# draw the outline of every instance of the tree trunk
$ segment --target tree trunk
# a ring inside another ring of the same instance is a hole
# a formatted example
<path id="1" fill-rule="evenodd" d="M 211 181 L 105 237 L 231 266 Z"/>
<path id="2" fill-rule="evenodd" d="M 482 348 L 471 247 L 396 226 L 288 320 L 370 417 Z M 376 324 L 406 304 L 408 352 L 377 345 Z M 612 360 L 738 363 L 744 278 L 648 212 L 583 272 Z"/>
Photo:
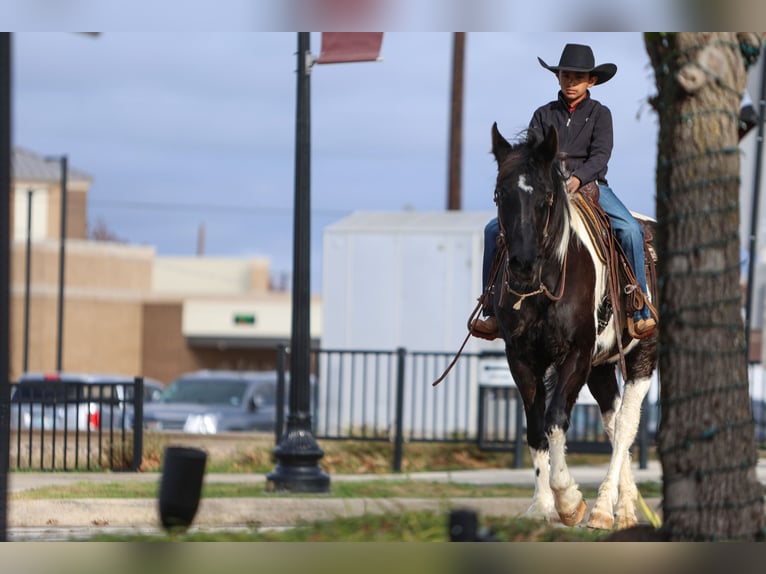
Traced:
<path id="1" fill-rule="evenodd" d="M 659 371 L 661 375 L 661 420 L 658 437 L 658 449 L 663 469 L 663 531 L 672 541 L 753 540 L 764 536 L 763 488 L 756 477 L 757 454 L 750 401 L 740 283 L 739 238 L 739 177 L 738 114 L 747 79 L 745 66 L 754 61 L 760 48 L 760 37 L 754 34 L 718 33 L 654 33 L 645 35 L 646 48 L 654 69 L 658 94 L 653 103 L 660 121 L 657 167 L 658 269 L 660 289 Z"/>

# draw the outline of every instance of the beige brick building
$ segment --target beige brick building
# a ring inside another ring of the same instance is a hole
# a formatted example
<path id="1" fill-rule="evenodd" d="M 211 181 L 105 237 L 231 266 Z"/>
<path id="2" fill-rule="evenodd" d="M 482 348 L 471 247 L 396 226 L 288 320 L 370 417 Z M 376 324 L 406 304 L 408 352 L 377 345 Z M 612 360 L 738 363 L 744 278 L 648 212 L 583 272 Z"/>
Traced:
<path id="1" fill-rule="evenodd" d="M 291 323 L 291 294 L 269 291 L 269 259 L 261 258 L 158 257 L 155 248 L 88 239 L 87 196 L 93 178 L 73 168 L 68 169 L 64 299 L 61 345 L 61 370 L 150 376 L 166 383 L 182 373 L 202 368 L 269 369 L 275 366 L 275 349 L 278 342 L 289 342 Z M 59 344 L 58 329 L 59 270 L 62 193 L 59 162 L 47 160 L 29 151 L 15 148 L 13 155 L 13 175 L 11 203 L 11 380 L 15 380 L 25 369 L 29 371 L 56 371 Z M 318 340 L 321 329 L 320 302 L 314 299 L 311 312 L 312 339 Z M 26 225 L 31 191 L 32 226 Z M 27 290 L 27 255 L 30 261 Z M 31 247 L 27 254 L 27 238 Z"/>

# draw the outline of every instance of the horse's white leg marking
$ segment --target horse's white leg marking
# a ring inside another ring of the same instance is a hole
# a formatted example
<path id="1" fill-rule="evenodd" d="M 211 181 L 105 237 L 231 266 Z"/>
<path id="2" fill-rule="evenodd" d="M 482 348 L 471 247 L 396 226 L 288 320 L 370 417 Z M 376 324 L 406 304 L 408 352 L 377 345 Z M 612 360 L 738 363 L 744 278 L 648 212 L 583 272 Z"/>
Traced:
<path id="1" fill-rule="evenodd" d="M 616 515 L 619 528 L 626 528 L 637 524 L 637 519 L 635 513 L 635 502 L 637 499 L 637 490 L 632 474 L 630 457 L 628 454 L 624 459 L 621 469 L 620 478 Z M 616 415 L 620 408 L 622 399 L 618 394 L 615 398 L 612 409 L 606 412 L 602 413 L 602 423 L 612 445 L 614 446 L 615 423 Z"/>
<path id="2" fill-rule="evenodd" d="M 625 385 L 621 407 L 617 413 L 614 428 L 613 451 L 606 477 L 600 487 L 597 500 L 591 512 L 588 525 L 593 528 L 611 528 L 614 523 L 613 509 L 619 494 L 618 525 L 627 524 L 635 520 L 635 503 L 637 492 L 630 467 L 629 449 L 635 439 L 640 419 L 641 405 L 651 383 L 651 378 L 644 378 Z"/>
<path id="3" fill-rule="evenodd" d="M 559 427 L 553 427 L 548 435 L 550 454 L 550 483 L 554 496 L 555 506 L 560 518 L 565 525 L 572 526 L 579 523 L 585 510 L 585 504 L 581 493 L 568 469 L 565 458 L 565 432 Z"/>
<path id="4" fill-rule="evenodd" d="M 535 473 L 535 491 L 533 496 L 531 505 L 524 515 L 526 517 L 537 519 L 549 520 L 551 514 L 555 512 L 555 508 L 553 494 L 550 484 L 550 462 L 549 451 L 545 450 L 538 450 L 530 447 L 530 452 L 533 464 L 533 468 Z"/>

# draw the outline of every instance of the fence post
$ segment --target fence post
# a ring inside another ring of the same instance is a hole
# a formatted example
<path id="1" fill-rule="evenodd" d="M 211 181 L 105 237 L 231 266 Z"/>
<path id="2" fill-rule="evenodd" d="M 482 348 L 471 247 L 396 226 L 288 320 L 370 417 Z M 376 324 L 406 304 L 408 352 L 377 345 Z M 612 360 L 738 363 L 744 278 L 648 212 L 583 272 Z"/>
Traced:
<path id="1" fill-rule="evenodd" d="M 404 385 L 405 373 L 406 351 L 403 347 L 397 348 L 397 369 L 396 392 L 396 410 L 395 414 L 396 420 L 395 425 L 394 448 L 393 470 L 396 474 L 401 472 L 403 449 L 403 426 L 404 404 Z"/>
<path id="2" fill-rule="evenodd" d="M 479 384 L 478 387 L 478 410 L 477 433 L 477 445 L 480 450 L 484 441 L 485 411 L 485 398 L 486 386 Z"/>
<path id="3" fill-rule="evenodd" d="M 140 376 L 134 377 L 134 395 L 133 402 L 134 412 L 133 431 L 134 435 L 133 456 L 133 471 L 139 471 L 142 463 L 143 450 L 144 402 L 144 379 Z"/>
<path id="4" fill-rule="evenodd" d="M 524 435 L 524 421 L 526 415 L 523 406 L 523 402 L 519 391 L 516 389 L 516 426 L 514 450 L 514 468 L 523 468 L 525 436 Z"/>
<path id="5" fill-rule="evenodd" d="M 639 464 L 639 469 L 646 469 L 648 465 L 648 419 L 649 399 L 647 394 L 644 398 L 640 414 L 640 420 L 638 432 Z"/>
<path id="6" fill-rule="evenodd" d="M 275 444 L 279 444 L 282 438 L 284 423 L 285 399 L 285 377 L 286 355 L 286 346 L 283 342 L 277 345 L 277 378 L 276 401 L 276 414 L 275 437 Z"/>

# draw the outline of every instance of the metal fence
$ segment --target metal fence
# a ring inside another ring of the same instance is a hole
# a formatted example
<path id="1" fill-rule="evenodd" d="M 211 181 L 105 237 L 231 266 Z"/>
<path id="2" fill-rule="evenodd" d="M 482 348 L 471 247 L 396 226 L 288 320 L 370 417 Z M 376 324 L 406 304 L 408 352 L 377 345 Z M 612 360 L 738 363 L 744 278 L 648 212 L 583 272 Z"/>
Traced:
<path id="1" fill-rule="evenodd" d="M 10 424 L 10 468 L 19 470 L 68 471 L 97 470 L 136 471 L 140 468 L 143 452 L 143 378 L 137 377 L 132 385 L 121 382 L 103 382 L 78 385 L 63 383 L 59 381 L 39 381 L 32 385 L 11 383 Z"/>
<path id="2" fill-rule="evenodd" d="M 317 374 L 312 390 L 312 419 L 314 435 L 321 440 L 356 440 L 389 441 L 395 444 L 393 470 L 401 470 L 401 444 L 420 442 L 472 442 L 485 450 L 506 451 L 514 454 L 515 466 L 522 467 L 526 447 L 526 436 L 523 406 L 504 359 L 495 353 L 463 353 L 446 380 L 436 387 L 431 386 L 453 358 L 453 353 L 429 352 L 411 352 L 401 348 L 394 351 L 322 349 L 314 350 L 312 358 Z M 587 403 L 575 405 L 567 438 L 568 452 L 610 452 L 610 443 L 603 429 L 597 404 Z M 647 453 L 658 417 L 645 412 L 658 407 L 647 401 L 637 442 L 642 467 L 646 466 Z M 280 369 L 286 364 L 285 349 L 281 348 Z"/>
<path id="3" fill-rule="evenodd" d="M 313 351 L 312 359 L 316 376 L 312 386 L 312 423 L 315 436 L 321 440 L 355 440 L 386 441 L 395 444 L 393 470 L 401 470 L 403 444 L 419 442 L 472 442 L 482 449 L 512 452 L 516 467 L 522 466 L 526 450 L 525 419 L 519 396 L 502 358 L 494 354 L 464 353 L 445 381 L 436 387 L 431 386 L 453 358 L 451 353 L 410 352 L 402 348 L 391 351 L 321 349 Z M 126 392 L 126 383 L 92 383 L 78 395 L 60 394 L 61 383 L 52 381 L 38 388 L 40 395 L 34 402 L 18 396 L 11 403 L 10 467 L 15 469 L 54 470 L 139 470 L 143 452 L 143 378 L 136 377 L 132 394 Z M 597 405 L 586 400 L 575 405 L 567 436 L 568 452 L 609 452 L 610 446 L 602 427 Z M 645 401 L 636 445 L 640 465 L 645 468 L 648 449 L 655 437 L 660 418 L 659 381 L 655 380 Z M 761 447 L 766 446 L 766 378 L 759 363 L 748 366 L 756 440 Z M 278 369 L 284 374 L 287 365 L 285 347 L 279 347 Z M 279 422 L 277 438 L 284 426 Z M 278 396 L 284 397 L 284 384 Z"/>
<path id="4" fill-rule="evenodd" d="M 432 385 L 453 358 L 452 353 L 430 352 L 411 352 L 401 348 L 393 351 L 322 349 L 314 350 L 312 358 L 317 375 L 312 388 L 312 419 L 315 436 L 323 440 L 357 440 L 390 441 L 396 445 L 393 465 L 394 471 L 401 468 L 401 445 L 408 442 L 475 442 L 481 449 L 512 452 L 517 467 L 522 466 L 526 445 L 525 418 L 521 401 L 503 357 L 495 353 L 464 353 L 447 378 L 436 389 Z M 598 405 L 586 398 L 574 407 L 567 436 L 567 451 L 577 453 L 608 453 L 612 448 L 602 426 Z M 656 437 L 660 418 L 659 378 L 656 374 L 643 406 L 638 434 L 634 445 L 641 468 L 647 467 L 648 451 Z M 766 446 L 766 379 L 760 364 L 751 364 L 749 374 L 756 440 L 761 447 Z M 286 361 L 282 347 L 280 363 L 283 369 Z"/>

